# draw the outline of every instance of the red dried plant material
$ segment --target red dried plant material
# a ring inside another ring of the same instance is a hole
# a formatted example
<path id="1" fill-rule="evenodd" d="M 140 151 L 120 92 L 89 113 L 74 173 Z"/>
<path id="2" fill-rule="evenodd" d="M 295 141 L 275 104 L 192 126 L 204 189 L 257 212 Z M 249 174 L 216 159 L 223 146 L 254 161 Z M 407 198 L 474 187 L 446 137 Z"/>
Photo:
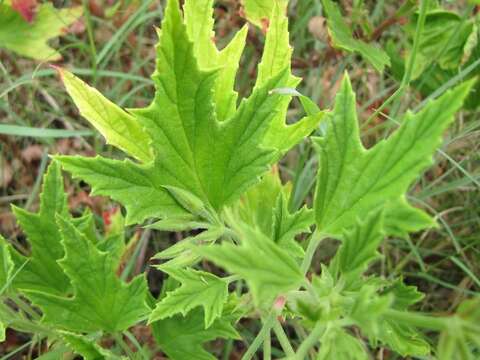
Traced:
<path id="1" fill-rule="evenodd" d="M 37 1 L 35 0 L 12 0 L 12 8 L 18 12 L 26 21 L 30 23 L 34 20 L 37 10 Z"/>

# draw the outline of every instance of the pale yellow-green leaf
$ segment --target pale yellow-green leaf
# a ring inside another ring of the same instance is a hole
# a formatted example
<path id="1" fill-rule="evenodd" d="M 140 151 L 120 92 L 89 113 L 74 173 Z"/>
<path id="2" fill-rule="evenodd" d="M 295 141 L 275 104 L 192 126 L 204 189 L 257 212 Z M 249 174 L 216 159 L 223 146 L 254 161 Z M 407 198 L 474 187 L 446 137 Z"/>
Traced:
<path id="1" fill-rule="evenodd" d="M 150 150 L 146 145 L 149 141 L 149 136 L 133 116 L 106 98 L 97 90 L 87 84 L 71 73 L 63 69 L 59 69 L 62 79 L 67 91 L 74 101 L 82 116 L 90 122 L 105 138 L 107 143 L 112 145 L 120 149 L 126 153 L 145 163 L 150 161 L 152 157 Z"/>

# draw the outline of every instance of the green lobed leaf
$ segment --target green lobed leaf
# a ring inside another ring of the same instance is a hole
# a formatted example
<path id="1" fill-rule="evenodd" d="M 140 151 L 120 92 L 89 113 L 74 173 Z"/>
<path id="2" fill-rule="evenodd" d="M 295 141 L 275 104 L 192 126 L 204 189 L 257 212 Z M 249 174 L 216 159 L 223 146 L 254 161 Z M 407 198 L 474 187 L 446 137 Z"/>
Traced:
<path id="1" fill-rule="evenodd" d="M 64 343 L 76 353 L 82 356 L 84 360 L 115 360 L 126 359 L 126 358 L 115 355 L 109 351 L 100 347 L 95 341 L 94 339 L 91 339 L 85 336 L 70 332 L 60 331 L 60 336 Z"/>
<path id="2" fill-rule="evenodd" d="M 149 322 L 152 322 L 170 317 L 176 314 L 180 313 L 184 316 L 191 310 L 199 306 L 203 307 L 205 316 L 205 328 L 209 328 L 214 322 L 218 318 L 222 315 L 223 308 L 228 296 L 228 283 L 224 280 L 212 274 L 205 272 L 192 269 L 183 269 L 161 266 L 160 269 L 168 274 L 176 280 L 181 282 L 181 286 L 170 292 L 158 303 L 150 315 Z"/>
<path id="3" fill-rule="evenodd" d="M 77 156 L 55 156 L 56 160 L 61 163 L 64 169 L 72 173 L 73 177 L 82 179 L 92 185 L 91 195 L 106 195 L 119 202 L 127 208 L 126 221 L 127 225 L 134 223 L 140 223 L 145 219 L 151 217 L 177 216 L 187 214 L 186 210 L 179 204 L 161 184 L 161 180 L 152 163 L 146 164 L 136 164 L 128 159 L 122 161 L 109 159 L 99 156 L 92 158 Z"/>
<path id="4" fill-rule="evenodd" d="M 82 13 L 82 7 L 74 7 L 66 9 L 57 10 L 51 3 L 45 3 L 39 4 L 35 15 L 31 22 L 24 19 L 20 13 L 16 11 L 8 4 L 2 2 L 0 5 L 0 48 L 6 48 L 24 56 L 43 61 L 47 60 L 56 61 L 61 59 L 61 55 L 47 44 L 47 41 L 61 35 L 65 29 L 80 17 Z"/>
<path id="5" fill-rule="evenodd" d="M 380 72 L 383 72 L 385 66 L 390 66 L 390 60 L 388 55 L 381 49 L 375 46 L 354 38 L 352 34 L 352 31 L 345 22 L 338 5 L 330 0 L 322 0 L 323 7 L 327 20 L 328 29 L 334 47 L 342 49 L 349 52 L 354 52 L 358 53 L 376 69 Z"/>
<path id="6" fill-rule="evenodd" d="M 422 333 L 413 327 L 407 324 L 394 321 L 391 318 L 385 317 L 379 323 L 380 330 L 378 334 L 378 339 L 389 346 L 390 348 L 403 356 L 413 355 L 422 356 L 430 354 L 431 350 L 429 343 L 427 342 Z M 393 294 L 393 302 L 391 306 L 393 309 L 406 311 L 410 306 L 420 301 L 424 296 L 422 293 L 418 292 L 416 287 L 406 285 L 401 278 L 393 280 L 390 285 L 385 289 L 383 294 Z"/>
<path id="7" fill-rule="evenodd" d="M 396 352 L 403 356 L 425 356 L 431 353 L 431 348 L 429 344 L 421 333 L 413 327 L 403 324 L 397 323 L 388 319 L 383 319 L 379 324 L 378 339 Z"/>
<path id="8" fill-rule="evenodd" d="M 204 327 L 204 313 L 199 309 L 195 309 L 189 312 L 185 317 L 179 315 L 152 323 L 153 334 L 162 351 L 172 360 L 184 360 L 188 359 L 209 360 L 214 360 L 217 358 L 208 352 L 203 348 L 203 344 L 207 342 L 218 338 L 231 339 L 238 339 L 240 336 L 231 324 L 236 319 L 228 313 L 214 321 L 212 325 L 206 329 Z"/>
<path id="9" fill-rule="evenodd" d="M 74 226 L 69 220 L 57 216 L 58 225 L 62 235 L 62 243 L 65 248 L 65 257 L 58 262 L 71 281 L 74 292 L 74 297 L 62 297 L 40 292 L 29 292 L 28 294 L 32 301 L 42 309 L 44 315 L 43 321 L 64 330 L 83 332 L 101 331 L 112 332 L 122 331 L 133 325 L 142 319 L 149 310 L 146 304 L 147 286 L 144 276 L 140 275 L 127 284 L 123 283 L 116 275 L 116 260 L 106 253 L 100 251 L 81 233 Z"/>
<path id="10" fill-rule="evenodd" d="M 395 216 L 388 216 L 384 217 L 384 229 L 387 234 L 404 238 L 408 237 L 410 232 L 416 232 L 427 228 L 436 227 L 437 225 L 431 217 L 422 210 L 412 207 L 403 196 L 389 202 L 385 206 L 385 214 L 395 214 Z"/>
<path id="11" fill-rule="evenodd" d="M 17 269 L 28 260 L 28 262 L 17 275 L 13 282 L 14 287 L 21 290 L 36 290 L 58 295 L 65 294 L 70 288 L 70 282 L 56 261 L 64 257 L 64 249 L 61 243 L 61 236 L 54 217 L 58 214 L 66 218 L 69 217 L 66 197 L 60 167 L 56 162 L 52 162 L 49 167 L 44 177 L 42 191 L 40 198 L 40 212 L 32 213 L 12 205 L 13 212 L 20 226 L 30 242 L 31 253 L 29 257 L 25 257 L 11 247 L 11 255 Z"/>
<path id="12" fill-rule="evenodd" d="M 455 112 L 460 108 L 472 84 L 468 82 L 447 92 L 437 99 L 429 103 L 419 112 L 415 114 L 408 113 L 399 128 L 386 140 L 381 141 L 369 150 L 365 150 L 360 141 L 355 105 L 355 98 L 349 79 L 345 76 L 340 90 L 336 97 L 335 108 L 329 119 L 326 136 L 316 140 L 320 156 L 320 161 L 314 207 L 316 215 L 316 221 L 320 232 L 339 237 L 344 229 L 353 226 L 357 218 L 362 218 L 371 211 L 386 205 L 385 219 L 405 218 L 406 211 L 418 214 L 418 210 L 406 204 L 404 194 L 408 189 L 409 184 L 431 163 L 431 157 L 441 140 L 441 135 L 447 126 L 453 121 Z M 398 214 L 396 206 L 388 206 L 389 203 L 401 205 Z M 397 227 L 401 225 L 400 221 L 394 223 Z"/>
<path id="13" fill-rule="evenodd" d="M 258 230 L 246 225 L 237 224 L 238 228 L 236 230 L 240 239 L 241 245 L 233 245 L 225 242 L 220 245 L 200 246 L 193 248 L 194 252 L 238 275 L 245 279 L 252 293 L 256 306 L 268 306 L 279 295 L 299 287 L 305 280 L 298 264 L 289 253 Z"/>
<path id="14" fill-rule="evenodd" d="M 128 161 L 121 162 L 102 158 L 88 159 L 77 157 L 56 157 L 75 177 L 79 177 L 92 184 L 92 193 L 110 196 L 127 207 L 127 223 L 141 222 L 148 217 L 163 217 L 180 214 L 185 212 L 165 187 L 169 186 L 179 188 L 189 192 L 217 211 L 235 200 L 265 172 L 274 160 L 276 150 L 262 147 L 263 137 L 276 113 L 277 105 L 284 99 L 279 95 L 269 94 L 269 90 L 283 85 L 288 74 L 284 71 L 268 81 L 264 86 L 256 89 L 248 99 L 243 101 L 235 115 L 226 121 L 219 122 L 216 118 L 213 94 L 218 70 L 200 70 L 194 55 L 194 49 L 181 18 L 178 2 L 171 0 L 167 7 L 158 48 L 157 70 L 153 77 L 156 85 L 155 99 L 149 108 L 130 110 L 150 134 L 155 161 L 145 165 L 138 165 Z"/>
<path id="15" fill-rule="evenodd" d="M 431 350 L 430 346 L 424 337 L 416 328 L 405 323 L 398 322 L 386 316 L 381 318 L 382 319 L 378 322 L 379 330 L 375 337 L 375 339 L 387 344 L 390 348 L 403 356 L 415 355 L 418 356 L 424 356 L 430 354 Z M 410 306 L 418 302 L 423 298 L 423 294 L 417 291 L 417 287 L 405 285 L 401 278 L 393 280 L 382 292 L 382 295 L 392 296 L 393 300 L 390 307 L 397 310 L 407 311 Z"/>

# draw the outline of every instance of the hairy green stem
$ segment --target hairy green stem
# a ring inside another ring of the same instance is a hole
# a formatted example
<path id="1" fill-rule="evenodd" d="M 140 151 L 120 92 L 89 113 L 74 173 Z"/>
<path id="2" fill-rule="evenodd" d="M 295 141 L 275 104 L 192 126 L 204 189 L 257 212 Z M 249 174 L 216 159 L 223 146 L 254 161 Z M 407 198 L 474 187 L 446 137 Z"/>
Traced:
<path id="1" fill-rule="evenodd" d="M 271 351 L 271 330 L 269 330 L 263 342 L 263 360 L 271 360 L 272 356 Z"/>
<path id="2" fill-rule="evenodd" d="M 233 275 L 226 277 L 223 278 L 221 279 L 228 283 L 234 282 L 242 279 L 242 277 L 238 275 Z"/>
<path id="3" fill-rule="evenodd" d="M 307 355 L 309 351 L 319 340 L 319 339 L 324 332 L 325 331 L 325 327 L 322 323 L 317 323 L 314 328 L 307 337 L 301 344 L 297 351 L 295 356 L 295 360 L 304 360 L 305 356 Z"/>
<path id="4" fill-rule="evenodd" d="M 293 357 L 295 354 L 294 350 L 283 328 L 278 319 L 275 319 L 274 326 L 273 324 L 273 329 L 278 340 L 284 352 L 287 357 Z"/>
<path id="5" fill-rule="evenodd" d="M 265 340 L 269 335 L 272 328 L 274 324 L 277 314 L 276 310 L 272 310 L 268 317 L 266 319 L 260 331 L 241 359 L 243 360 L 250 360 Z"/>
<path id="6" fill-rule="evenodd" d="M 20 309 L 26 314 L 33 320 L 40 320 L 40 315 L 33 309 L 31 305 L 24 301 L 19 295 L 15 294 L 10 294 L 9 296 L 12 300 L 18 307 Z"/>
<path id="7" fill-rule="evenodd" d="M 312 260 L 316 250 L 318 246 L 325 237 L 323 234 L 315 232 L 311 237 L 306 250 L 304 258 L 301 265 L 301 270 L 303 274 L 306 274 L 311 265 Z"/>
<path id="8" fill-rule="evenodd" d="M 386 311 L 385 316 L 398 322 L 403 323 L 417 327 L 433 330 L 441 331 L 447 329 L 452 319 L 449 317 L 436 317 L 420 313 L 403 311 L 390 309 Z"/>
<path id="9" fill-rule="evenodd" d="M 421 328 L 438 331 L 448 330 L 454 323 L 461 326 L 469 331 L 480 332 L 480 326 L 478 326 L 457 316 L 449 316 L 439 317 L 417 312 L 409 312 L 390 309 L 386 311 L 385 316 L 394 320 L 397 322 L 402 323 Z"/>
<path id="10" fill-rule="evenodd" d="M 134 353 L 133 352 L 125 341 L 124 341 L 122 333 L 114 333 L 112 335 L 116 342 L 127 356 L 128 356 L 129 359 L 134 359 L 135 357 Z"/>

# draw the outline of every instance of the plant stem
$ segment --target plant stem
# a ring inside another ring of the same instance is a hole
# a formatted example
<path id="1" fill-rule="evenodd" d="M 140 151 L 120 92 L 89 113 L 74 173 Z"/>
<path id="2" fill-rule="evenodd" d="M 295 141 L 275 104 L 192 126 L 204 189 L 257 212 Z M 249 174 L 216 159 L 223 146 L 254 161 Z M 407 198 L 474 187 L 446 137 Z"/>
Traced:
<path id="1" fill-rule="evenodd" d="M 243 356 L 241 360 L 250 360 L 265 340 L 268 337 L 273 326 L 277 315 L 276 311 L 272 310 L 268 317 L 266 319 L 260 331 Z"/>
<path id="2" fill-rule="evenodd" d="M 304 341 L 301 344 L 297 351 L 295 356 L 295 360 L 304 360 L 305 356 L 307 355 L 309 351 L 318 341 L 320 337 L 323 333 L 325 330 L 325 328 L 323 324 L 317 323 L 314 328 Z"/>
<path id="3" fill-rule="evenodd" d="M 278 320 L 276 318 L 273 327 L 273 329 L 278 340 L 284 352 L 287 357 L 291 357 L 295 356 L 295 353 L 293 348 L 282 326 Z"/>
<path id="4" fill-rule="evenodd" d="M 269 330 L 263 342 L 263 360 L 271 360 L 271 330 Z"/>
<path id="5" fill-rule="evenodd" d="M 440 331 L 447 329 L 451 320 L 453 320 L 449 317 L 436 317 L 420 313 L 403 311 L 388 309 L 385 315 L 389 318 L 399 322 L 415 326 L 417 327 Z"/>
<path id="6" fill-rule="evenodd" d="M 33 320 L 39 320 L 41 316 L 33 309 L 31 305 L 24 301 L 19 295 L 15 294 L 10 294 L 10 297 L 18 307 L 21 310 L 26 314 Z"/>
<path id="7" fill-rule="evenodd" d="M 135 357 L 135 355 L 128 345 L 126 343 L 123 338 L 123 334 L 121 333 L 114 333 L 112 335 L 116 342 L 118 344 L 128 357 L 130 359 L 134 359 Z"/>
<path id="8" fill-rule="evenodd" d="M 306 250 L 304 259 L 303 260 L 301 265 L 301 269 L 303 274 L 306 274 L 308 270 L 310 267 L 314 254 L 317 248 L 320 243 L 325 237 L 324 235 L 319 233 L 315 232 L 310 239 L 309 243 Z"/>
<path id="9" fill-rule="evenodd" d="M 232 275 L 227 277 L 225 277 L 221 279 L 228 283 L 229 283 L 243 279 L 240 277 L 242 276 L 236 275 Z"/>

